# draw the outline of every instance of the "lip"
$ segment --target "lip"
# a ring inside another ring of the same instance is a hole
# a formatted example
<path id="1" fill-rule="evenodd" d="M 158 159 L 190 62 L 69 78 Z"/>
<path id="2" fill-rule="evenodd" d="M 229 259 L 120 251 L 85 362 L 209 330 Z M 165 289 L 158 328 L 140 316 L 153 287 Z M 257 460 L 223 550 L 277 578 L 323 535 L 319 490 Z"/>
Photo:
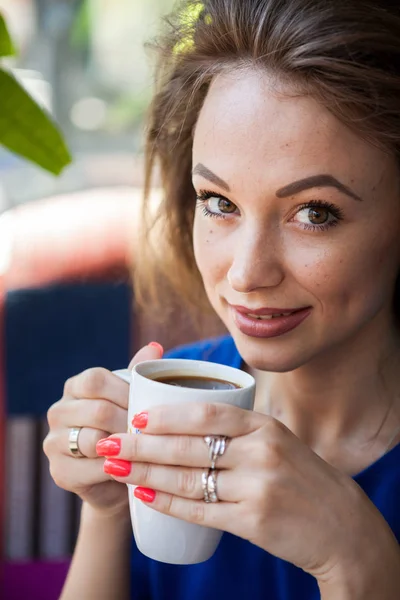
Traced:
<path id="1" fill-rule="evenodd" d="M 308 317 L 312 310 L 311 306 L 300 309 L 294 309 L 293 314 L 286 316 L 279 317 L 269 320 L 259 320 L 246 316 L 248 315 L 243 312 L 267 316 L 273 314 L 278 314 L 281 312 L 289 312 L 289 309 L 273 309 L 267 308 L 254 311 L 244 307 L 238 307 L 230 305 L 230 307 L 235 324 L 242 333 L 250 337 L 263 338 L 267 338 L 278 337 L 295 329 Z"/>
<path id="2" fill-rule="evenodd" d="M 293 313 L 298 311 L 302 309 L 296 308 L 269 308 L 269 307 L 257 309 L 253 309 L 246 307 L 238 305 L 229 305 L 234 309 L 239 312 L 243 314 L 255 314 L 261 316 L 268 316 L 276 314 L 285 313 Z"/>

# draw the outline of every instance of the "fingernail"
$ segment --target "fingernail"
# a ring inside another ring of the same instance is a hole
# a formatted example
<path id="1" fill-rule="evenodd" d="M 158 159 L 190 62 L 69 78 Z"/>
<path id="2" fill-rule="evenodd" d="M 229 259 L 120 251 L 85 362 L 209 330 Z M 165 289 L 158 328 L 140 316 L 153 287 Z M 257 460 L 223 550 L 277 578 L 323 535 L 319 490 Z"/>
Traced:
<path id="1" fill-rule="evenodd" d="M 105 473 L 115 476 L 121 477 L 125 477 L 129 475 L 131 471 L 132 466 L 131 462 L 125 460 L 117 459 L 106 459 L 104 463 L 103 469 Z"/>
<path id="2" fill-rule="evenodd" d="M 140 412 L 135 415 L 132 421 L 133 426 L 138 429 L 145 429 L 148 423 L 148 413 L 146 412 Z"/>
<path id="3" fill-rule="evenodd" d="M 134 490 L 134 496 L 140 500 L 145 501 L 143 502 L 151 503 L 154 501 L 156 494 L 157 493 L 153 490 L 148 488 L 140 487 L 136 487 Z"/>
<path id="4" fill-rule="evenodd" d="M 147 345 L 156 348 L 159 352 L 161 357 L 162 357 L 164 353 L 164 349 L 163 349 L 162 345 L 157 342 L 151 342 Z"/>
<path id="5" fill-rule="evenodd" d="M 99 456 L 116 456 L 120 453 L 121 447 L 121 438 L 107 438 L 99 441 L 96 445 L 96 451 Z"/>

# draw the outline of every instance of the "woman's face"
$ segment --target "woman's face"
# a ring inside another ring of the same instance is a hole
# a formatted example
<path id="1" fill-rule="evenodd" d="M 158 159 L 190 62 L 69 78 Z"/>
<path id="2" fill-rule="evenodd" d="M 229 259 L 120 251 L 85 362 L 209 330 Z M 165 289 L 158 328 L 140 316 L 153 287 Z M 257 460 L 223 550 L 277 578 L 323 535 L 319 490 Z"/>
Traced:
<path id="1" fill-rule="evenodd" d="M 255 368 L 274 371 L 292 370 L 356 337 L 368 328 L 388 322 L 396 276 L 400 267 L 400 200 L 398 170 L 394 159 L 356 136 L 310 97 L 292 97 L 281 87 L 279 92 L 267 74 L 249 72 L 238 75 L 220 75 L 212 85 L 201 112 L 194 135 L 193 154 L 193 183 L 199 199 L 194 224 L 194 245 L 196 260 L 211 304 L 231 333 L 244 360 Z M 270 314 L 291 313 L 278 317 Z"/>

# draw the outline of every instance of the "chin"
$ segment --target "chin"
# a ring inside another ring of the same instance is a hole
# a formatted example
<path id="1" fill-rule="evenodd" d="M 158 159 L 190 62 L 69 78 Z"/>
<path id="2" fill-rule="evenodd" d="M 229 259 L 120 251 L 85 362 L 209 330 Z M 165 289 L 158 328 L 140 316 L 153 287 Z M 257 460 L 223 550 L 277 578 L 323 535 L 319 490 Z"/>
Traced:
<path id="1" fill-rule="evenodd" d="M 294 342 L 282 343 L 284 338 L 253 338 L 246 336 L 237 331 L 230 331 L 240 354 L 246 364 L 250 367 L 254 369 L 271 372 L 281 372 L 281 373 L 293 371 L 301 367 L 312 359 L 309 344 L 307 350 L 299 345 L 292 344 Z"/>

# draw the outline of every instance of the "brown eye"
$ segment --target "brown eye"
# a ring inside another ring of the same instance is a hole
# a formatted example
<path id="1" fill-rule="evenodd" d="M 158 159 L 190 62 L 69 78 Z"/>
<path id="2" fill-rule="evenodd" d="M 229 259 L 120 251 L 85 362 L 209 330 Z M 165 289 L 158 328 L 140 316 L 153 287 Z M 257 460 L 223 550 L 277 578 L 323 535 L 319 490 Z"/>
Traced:
<path id="1" fill-rule="evenodd" d="M 316 231 L 317 230 L 325 231 L 327 227 L 337 225 L 343 218 L 341 209 L 332 204 L 316 200 L 301 207 L 294 216 L 293 220 L 302 224 L 304 229 Z"/>
<path id="2" fill-rule="evenodd" d="M 236 208 L 236 206 L 231 202 L 230 201 L 223 198 L 218 199 L 218 208 L 221 212 L 226 213 L 231 213 L 235 212 Z"/>
<path id="3" fill-rule="evenodd" d="M 232 202 L 222 196 L 216 195 L 210 192 L 201 192 L 197 197 L 197 205 L 206 217 L 214 217 L 224 219 L 231 219 L 231 215 L 235 217 L 240 214 L 237 206 Z"/>
<path id="4" fill-rule="evenodd" d="M 326 223 L 329 219 L 329 217 L 330 213 L 328 209 L 324 208 L 311 208 L 308 212 L 308 218 L 311 224 L 316 225 L 321 225 Z"/>

